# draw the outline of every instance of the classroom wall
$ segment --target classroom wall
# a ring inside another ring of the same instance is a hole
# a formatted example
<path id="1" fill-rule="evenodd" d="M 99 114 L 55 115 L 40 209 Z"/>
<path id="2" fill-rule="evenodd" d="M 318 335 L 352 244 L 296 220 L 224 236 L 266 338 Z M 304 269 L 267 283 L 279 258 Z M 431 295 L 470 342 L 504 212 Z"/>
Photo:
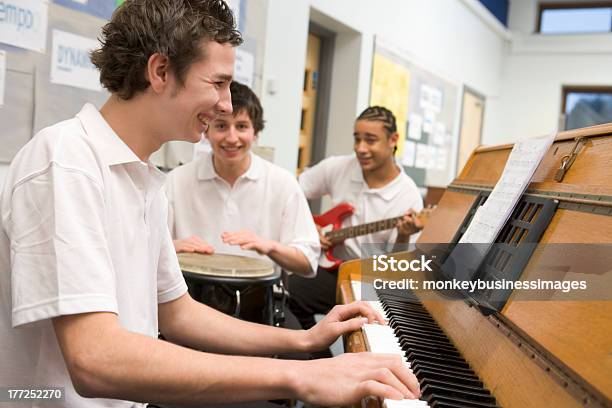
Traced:
<path id="1" fill-rule="evenodd" d="M 337 33 L 332 76 L 331 102 L 326 149 L 327 155 L 349 153 L 352 148 L 351 134 L 354 118 L 368 104 L 370 73 L 375 34 L 393 42 L 414 62 L 447 79 L 468 86 L 485 96 L 486 102 L 483 140 L 485 144 L 505 143 L 523 136 L 532 136 L 550 131 L 557 123 L 561 100 L 561 85 L 612 85 L 612 35 L 564 36 L 533 36 L 537 9 L 537 0 L 513 0 L 510 5 L 509 32 L 475 0 L 438 0 L 430 2 L 409 0 L 244 0 L 244 33 L 249 49 L 255 56 L 254 89 L 261 99 L 268 122 L 260 137 L 259 144 L 275 147 L 274 162 L 291 171 L 296 168 L 304 63 L 309 19 Z M 4 179 L 6 164 L 0 163 L 0 184 Z M 67 11 L 51 4 L 52 13 Z M 182 154 L 188 156 L 190 146 L 181 146 Z"/>
<path id="2" fill-rule="evenodd" d="M 264 60 L 262 97 L 267 112 L 285 112 L 279 124 L 270 124 L 261 142 L 272 143 L 280 150 L 297 145 L 300 99 L 293 91 L 269 96 L 266 90 L 268 81 L 282 75 L 284 82 L 280 83 L 282 89 L 294 89 L 301 92 L 307 27 L 303 24 L 309 19 L 337 33 L 333 71 L 326 154 L 348 154 L 352 148 L 352 129 L 354 117 L 368 105 L 370 73 L 375 33 L 391 40 L 416 62 L 447 79 L 466 84 L 487 96 L 498 97 L 500 90 L 499 82 L 504 44 L 507 33 L 501 24 L 476 0 L 438 0 L 432 3 L 415 0 L 295 0 L 288 4 L 282 0 L 268 0 L 269 9 Z M 294 171 L 298 153 L 291 154 L 292 150 L 286 150 L 289 155 L 276 163 Z"/>
<path id="3" fill-rule="evenodd" d="M 562 99 L 562 85 L 612 85 L 612 34 L 580 35 L 544 35 L 534 34 L 537 18 L 537 0 L 513 0 L 510 5 L 509 27 L 512 31 L 512 41 L 504 48 L 503 65 L 500 80 L 500 98 L 487 102 L 486 108 L 489 113 L 485 122 L 485 143 L 492 144 L 511 142 L 519 138 L 549 133 L 558 125 Z"/>

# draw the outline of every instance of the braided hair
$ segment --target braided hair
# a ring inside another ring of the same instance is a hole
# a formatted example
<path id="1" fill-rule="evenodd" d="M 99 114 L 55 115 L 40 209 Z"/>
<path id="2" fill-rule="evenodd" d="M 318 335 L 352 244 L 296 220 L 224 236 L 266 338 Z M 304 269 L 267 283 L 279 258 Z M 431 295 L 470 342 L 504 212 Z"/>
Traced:
<path id="1" fill-rule="evenodd" d="M 370 106 L 361 113 L 356 120 L 359 121 L 359 120 L 376 121 L 382 122 L 383 126 L 387 133 L 388 137 L 397 132 L 397 128 L 396 119 L 392 112 L 386 108 L 381 106 Z M 397 150 L 397 145 L 394 148 L 394 155 Z"/>

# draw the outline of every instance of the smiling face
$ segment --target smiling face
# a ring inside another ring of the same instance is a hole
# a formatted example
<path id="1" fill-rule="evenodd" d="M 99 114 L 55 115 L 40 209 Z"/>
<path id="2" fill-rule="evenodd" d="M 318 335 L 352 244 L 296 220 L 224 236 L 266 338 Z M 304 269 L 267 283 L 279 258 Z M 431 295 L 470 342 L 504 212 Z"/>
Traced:
<path id="1" fill-rule="evenodd" d="M 202 45 L 203 58 L 191 65 L 187 73 L 183 86 L 179 85 L 175 78 L 171 75 L 169 84 L 160 103 L 163 116 L 161 120 L 162 132 L 168 140 L 180 140 L 194 143 L 200 141 L 202 134 L 206 132 L 209 126 L 220 114 L 231 114 L 232 110 L 230 87 L 234 67 L 235 53 L 233 46 L 229 44 L 221 44 L 214 41 L 208 41 Z"/>
<path id="2" fill-rule="evenodd" d="M 215 165 L 219 171 L 219 167 L 233 167 L 237 166 L 246 171 L 250 163 L 249 154 L 251 147 L 257 136 L 250 118 L 245 108 L 233 113 L 220 116 L 212 122 L 206 135 L 212 147 Z"/>
<path id="3" fill-rule="evenodd" d="M 377 120 L 356 120 L 354 127 L 354 150 L 361 167 L 364 172 L 370 172 L 375 171 L 383 167 L 392 159 L 399 134 L 395 133 L 389 135 L 382 122 Z"/>

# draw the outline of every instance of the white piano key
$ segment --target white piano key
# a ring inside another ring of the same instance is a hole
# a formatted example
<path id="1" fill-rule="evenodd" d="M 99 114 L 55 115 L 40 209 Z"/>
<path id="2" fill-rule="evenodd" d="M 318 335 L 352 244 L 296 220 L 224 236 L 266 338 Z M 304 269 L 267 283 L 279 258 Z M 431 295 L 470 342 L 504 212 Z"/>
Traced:
<path id="1" fill-rule="evenodd" d="M 420 408 L 429 407 L 428 402 L 416 399 L 414 400 L 409 399 L 399 400 L 383 399 L 383 408 Z"/>
<path id="2" fill-rule="evenodd" d="M 389 325 L 373 324 L 365 324 L 362 328 L 365 338 L 368 343 L 368 347 L 369 351 L 376 353 L 392 354 L 401 356 L 406 365 L 410 370 L 410 364 L 407 360 L 393 329 Z M 397 400 L 383 399 L 383 408 L 424 408 L 429 407 L 427 401 L 406 399 L 402 400 Z M 361 300 L 362 286 L 361 281 L 351 281 L 351 285 L 355 300 Z M 387 321 L 389 318 L 380 301 L 368 301 L 372 308 L 381 314 Z"/>
<path id="3" fill-rule="evenodd" d="M 386 312 L 382 306 L 381 302 L 379 301 L 368 301 L 368 304 L 375 310 L 382 314 L 385 318 L 386 319 L 388 319 L 387 313 Z"/>

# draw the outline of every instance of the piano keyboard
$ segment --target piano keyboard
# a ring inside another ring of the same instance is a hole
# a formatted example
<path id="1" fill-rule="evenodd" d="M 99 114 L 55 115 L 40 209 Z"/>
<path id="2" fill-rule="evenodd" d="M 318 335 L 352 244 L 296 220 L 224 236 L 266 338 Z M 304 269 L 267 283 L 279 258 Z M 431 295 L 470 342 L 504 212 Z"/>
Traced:
<path id="1" fill-rule="evenodd" d="M 364 324 L 363 331 L 370 351 L 374 352 L 400 355 L 419 380 L 422 395 L 420 400 L 384 400 L 383 405 L 388 408 L 419 408 L 423 407 L 440 408 L 469 408 L 498 407 L 494 398 L 479 379 L 419 301 L 407 291 L 400 296 L 396 290 L 392 293 L 379 291 L 377 295 L 380 300 L 368 302 L 388 320 L 388 326 L 373 324 Z M 360 292 L 352 292 L 358 297 Z M 354 284 L 353 289 L 357 289 Z"/>

